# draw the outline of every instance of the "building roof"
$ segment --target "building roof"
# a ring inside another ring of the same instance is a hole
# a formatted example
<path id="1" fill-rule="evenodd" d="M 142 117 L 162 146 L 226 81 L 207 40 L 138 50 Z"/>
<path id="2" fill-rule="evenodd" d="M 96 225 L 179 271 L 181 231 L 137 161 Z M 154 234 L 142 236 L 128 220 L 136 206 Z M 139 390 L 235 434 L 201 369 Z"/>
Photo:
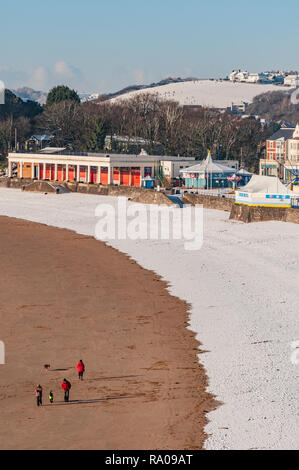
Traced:
<path id="1" fill-rule="evenodd" d="M 113 140 L 118 142 L 132 144 L 139 144 L 137 145 L 146 144 L 150 144 L 150 140 L 139 137 L 132 137 L 125 135 L 121 135 L 113 134 L 112 137 Z M 112 136 L 108 135 L 106 137 L 108 140 L 112 138 L 110 137 Z M 155 144 L 161 144 L 158 142 L 153 142 Z"/>
<path id="2" fill-rule="evenodd" d="M 294 128 L 282 128 L 279 130 L 270 137 L 269 136 L 268 140 L 272 141 L 284 138 L 285 140 L 292 139 L 294 131 Z"/>
<path id="3" fill-rule="evenodd" d="M 231 167 L 219 163 L 215 163 L 212 158 L 210 152 L 208 152 L 208 154 L 205 160 L 198 164 L 184 169 L 180 170 L 180 172 L 185 173 L 231 173 L 235 171 L 235 169 Z"/>
<path id="4" fill-rule="evenodd" d="M 45 135 L 32 135 L 30 139 L 29 140 L 34 138 L 35 139 L 40 142 L 45 141 L 50 141 L 53 137 L 54 136 L 43 134 Z"/>
<path id="5" fill-rule="evenodd" d="M 195 161 L 195 157 L 175 156 L 163 155 L 155 155 L 147 154 L 147 152 L 140 152 L 140 154 L 129 154 L 121 153 L 119 154 L 110 152 L 104 153 L 93 153 L 89 152 L 85 154 L 90 157 L 104 157 L 109 158 L 113 160 L 131 160 L 142 161 L 144 158 L 144 161 L 165 161 L 190 162 Z"/>
<path id="6" fill-rule="evenodd" d="M 51 154 L 60 153 L 66 150 L 66 147 L 46 147 L 38 151 L 38 153 Z"/>
<path id="7" fill-rule="evenodd" d="M 41 159 L 41 161 L 51 160 L 53 162 L 61 161 L 66 162 L 74 162 L 70 164 L 81 164 L 77 162 L 88 162 L 92 165 L 98 162 L 101 163 L 106 162 L 116 166 L 130 164 L 129 166 L 136 166 L 143 165 L 148 166 L 155 165 L 162 161 L 177 163 L 183 163 L 187 165 L 195 161 L 195 157 L 166 156 L 152 155 L 117 154 L 111 153 L 108 154 L 104 153 L 71 153 L 64 148 L 48 147 L 37 152 L 27 153 L 11 152 L 8 154 L 8 158 L 12 158 L 28 160 L 32 160 Z"/>
<path id="8" fill-rule="evenodd" d="M 282 184 L 280 180 L 276 177 L 256 175 L 254 174 L 248 184 L 240 189 L 241 192 L 254 193 L 261 193 L 266 194 L 264 193 L 279 194 L 294 194 L 287 187 Z"/>

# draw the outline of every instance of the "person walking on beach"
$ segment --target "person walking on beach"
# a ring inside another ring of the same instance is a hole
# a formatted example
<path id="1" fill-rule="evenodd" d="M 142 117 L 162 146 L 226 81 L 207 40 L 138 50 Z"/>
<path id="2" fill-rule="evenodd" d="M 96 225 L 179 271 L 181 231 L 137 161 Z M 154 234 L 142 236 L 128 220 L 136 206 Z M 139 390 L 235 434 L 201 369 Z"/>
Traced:
<path id="1" fill-rule="evenodd" d="M 54 395 L 52 391 L 50 391 L 49 394 L 49 398 L 51 405 L 53 403 L 54 399 Z"/>
<path id="2" fill-rule="evenodd" d="M 41 406 L 42 404 L 42 390 L 43 392 L 41 385 L 38 385 L 35 391 L 35 393 L 37 401 L 37 406 Z"/>
<path id="3" fill-rule="evenodd" d="M 64 391 L 64 401 L 67 402 L 69 401 L 69 392 L 71 388 L 71 383 L 66 379 L 64 379 L 61 385 L 61 387 Z"/>
<path id="4" fill-rule="evenodd" d="M 83 375 L 85 370 L 85 366 L 82 360 L 80 359 L 79 363 L 77 365 L 78 376 L 79 380 L 83 380 Z"/>

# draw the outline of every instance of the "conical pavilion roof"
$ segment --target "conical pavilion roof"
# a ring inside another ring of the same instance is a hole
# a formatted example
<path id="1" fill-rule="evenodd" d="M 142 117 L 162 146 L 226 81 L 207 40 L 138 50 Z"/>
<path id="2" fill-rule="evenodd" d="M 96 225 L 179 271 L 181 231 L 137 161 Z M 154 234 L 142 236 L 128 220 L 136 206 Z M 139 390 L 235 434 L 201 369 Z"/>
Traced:
<path id="1" fill-rule="evenodd" d="M 228 166 L 220 164 L 221 163 L 215 163 L 212 158 L 210 151 L 209 151 L 207 156 L 205 160 L 198 164 L 181 170 L 182 172 L 199 173 L 231 173 L 235 171 L 234 169 Z"/>
<path id="2" fill-rule="evenodd" d="M 293 137 L 291 138 L 295 139 L 299 139 L 299 124 L 297 124 L 295 130 L 293 134 Z"/>

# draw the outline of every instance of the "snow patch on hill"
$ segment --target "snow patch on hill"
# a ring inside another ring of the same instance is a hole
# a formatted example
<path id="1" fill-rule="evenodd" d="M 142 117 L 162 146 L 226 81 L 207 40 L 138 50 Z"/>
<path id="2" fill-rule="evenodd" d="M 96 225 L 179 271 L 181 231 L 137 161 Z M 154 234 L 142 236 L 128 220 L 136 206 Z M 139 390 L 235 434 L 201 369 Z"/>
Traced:
<path id="1" fill-rule="evenodd" d="M 153 88 L 147 88 L 131 92 L 120 96 L 111 100 L 113 102 L 117 102 L 121 100 L 128 99 L 144 93 L 158 94 L 161 99 L 178 101 L 180 105 L 199 105 L 208 107 L 225 108 L 233 104 L 240 104 L 244 101 L 249 103 L 253 101 L 254 97 L 260 94 L 270 91 L 288 90 L 290 89 L 283 86 L 257 84 L 235 83 L 227 81 L 207 80 L 196 80 L 180 83 L 173 83 Z"/>

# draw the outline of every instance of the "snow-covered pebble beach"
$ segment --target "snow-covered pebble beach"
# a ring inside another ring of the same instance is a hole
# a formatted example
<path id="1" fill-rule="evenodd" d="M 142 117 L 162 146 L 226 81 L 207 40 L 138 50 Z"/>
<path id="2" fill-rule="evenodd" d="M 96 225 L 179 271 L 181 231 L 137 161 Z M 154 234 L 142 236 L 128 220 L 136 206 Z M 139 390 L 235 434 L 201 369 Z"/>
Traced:
<path id="1" fill-rule="evenodd" d="M 206 369 L 210 382 L 209 389 L 222 404 L 208 416 L 210 421 L 206 429 L 209 437 L 206 443 L 206 449 L 298 449 L 298 433 L 297 386 L 298 366 L 291 359 L 293 342 L 299 339 L 298 319 L 299 301 L 298 291 L 299 273 L 299 252 L 298 247 L 299 225 L 280 222 L 270 222 L 247 224 L 228 220 L 228 213 L 214 210 L 204 210 L 204 245 L 199 251 L 185 251 L 183 241 L 174 240 L 152 241 L 113 240 L 110 244 L 121 251 L 127 253 L 141 265 L 154 271 L 168 281 L 170 292 L 191 304 L 191 329 L 197 332 L 204 351 L 199 357 Z M 96 223 L 95 209 L 99 203 L 116 205 L 117 198 L 75 194 L 47 195 L 0 188 L 0 215 L 20 218 L 77 231 L 82 234 L 94 236 Z"/>

